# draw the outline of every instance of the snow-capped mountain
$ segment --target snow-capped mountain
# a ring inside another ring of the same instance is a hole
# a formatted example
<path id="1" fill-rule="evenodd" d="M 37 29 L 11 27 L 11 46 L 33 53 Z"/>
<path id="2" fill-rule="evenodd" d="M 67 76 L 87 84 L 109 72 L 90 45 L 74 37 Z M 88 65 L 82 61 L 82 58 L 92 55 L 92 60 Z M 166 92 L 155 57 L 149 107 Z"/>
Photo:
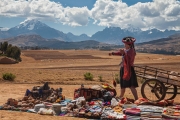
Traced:
<path id="1" fill-rule="evenodd" d="M 42 36 L 43 38 L 52 39 L 50 38 L 54 39 L 57 39 L 62 41 L 66 40 L 64 41 L 70 41 L 70 39 L 62 32 L 50 27 L 47 25 L 37 20 L 27 20 L 23 22 L 22 22 L 18 25 L 12 28 L 10 28 L 7 32 L 8 37 L 14 37 L 20 35 L 24 35 L 24 34 L 28 35 L 35 34 Z"/>
<path id="2" fill-rule="evenodd" d="M 143 31 L 139 28 L 137 27 L 132 26 L 134 25 L 128 24 L 128 27 L 124 29 L 130 32 L 139 33 Z"/>
<path id="3" fill-rule="evenodd" d="M 6 27 L 0 27 L 0 31 L 6 31 L 10 29 Z"/>
<path id="4" fill-rule="evenodd" d="M 32 31 L 30 30 L 36 30 L 41 28 L 42 27 L 49 27 L 47 25 L 39 21 L 34 19 L 35 20 L 26 20 L 22 22 L 18 25 L 15 27 L 13 28 L 16 29 L 24 29 Z"/>

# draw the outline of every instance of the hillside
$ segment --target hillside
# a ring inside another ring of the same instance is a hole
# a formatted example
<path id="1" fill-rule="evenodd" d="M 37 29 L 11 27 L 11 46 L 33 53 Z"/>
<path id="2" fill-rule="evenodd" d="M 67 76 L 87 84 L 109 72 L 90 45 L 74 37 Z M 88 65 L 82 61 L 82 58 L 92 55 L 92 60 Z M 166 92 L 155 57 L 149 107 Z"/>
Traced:
<path id="1" fill-rule="evenodd" d="M 147 42 L 136 44 L 136 49 L 138 52 L 151 53 L 162 54 L 166 54 L 179 55 L 180 53 L 180 32 L 179 34 L 175 34 L 171 36 L 167 37 L 169 38 L 164 38 L 160 39 Z"/>
<path id="2" fill-rule="evenodd" d="M 0 42 L 8 41 L 8 43 L 13 45 L 16 46 L 23 48 L 29 48 L 36 47 L 40 48 L 55 49 L 87 49 L 98 48 L 102 46 L 109 46 L 111 45 L 107 44 L 92 40 L 81 41 L 75 42 L 68 42 L 62 41 L 55 39 L 46 39 L 42 37 L 39 35 L 21 35 L 19 36 L 13 37 L 5 39 L 0 40 Z"/>

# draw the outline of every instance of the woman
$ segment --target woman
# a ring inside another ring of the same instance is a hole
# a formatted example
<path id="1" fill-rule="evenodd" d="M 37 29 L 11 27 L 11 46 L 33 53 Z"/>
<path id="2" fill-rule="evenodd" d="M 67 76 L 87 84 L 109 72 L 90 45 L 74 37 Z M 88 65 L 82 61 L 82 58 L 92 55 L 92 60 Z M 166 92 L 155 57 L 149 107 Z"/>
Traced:
<path id="1" fill-rule="evenodd" d="M 133 95 L 136 101 L 138 98 L 136 87 L 138 87 L 138 84 L 136 74 L 134 70 L 134 61 L 136 53 L 135 49 L 134 48 L 134 43 L 136 39 L 132 37 L 126 37 L 124 38 L 123 38 L 122 42 L 124 43 L 125 49 L 119 49 L 121 50 L 114 52 L 108 54 L 111 55 L 117 55 L 122 56 L 122 60 L 120 64 L 120 84 L 121 90 L 120 97 L 121 99 L 124 95 L 125 91 L 126 88 L 130 88 Z"/>

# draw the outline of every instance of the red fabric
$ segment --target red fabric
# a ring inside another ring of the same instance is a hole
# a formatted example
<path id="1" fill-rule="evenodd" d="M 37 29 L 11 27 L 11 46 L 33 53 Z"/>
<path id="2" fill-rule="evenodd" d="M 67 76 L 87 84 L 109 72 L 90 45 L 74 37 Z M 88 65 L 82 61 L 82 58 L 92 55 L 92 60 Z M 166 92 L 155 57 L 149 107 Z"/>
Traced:
<path id="1" fill-rule="evenodd" d="M 115 51 L 117 52 L 112 52 L 112 55 L 115 55 L 122 56 L 122 53 L 119 51 Z"/>
<path id="2" fill-rule="evenodd" d="M 113 80 L 113 85 L 115 88 L 117 84 L 115 80 Z"/>
<path id="3" fill-rule="evenodd" d="M 131 65 L 132 67 L 134 63 L 134 59 L 136 54 L 134 49 L 132 48 L 130 49 L 126 52 L 124 50 L 124 53 L 119 52 L 121 51 L 112 52 L 112 55 L 116 55 L 120 56 L 124 55 L 124 62 L 123 60 L 124 71 L 123 80 L 129 80 L 131 76 Z"/>
<path id="4" fill-rule="evenodd" d="M 135 52 L 133 48 L 131 49 L 126 52 L 125 51 L 124 58 L 124 63 L 123 61 L 124 71 L 123 80 L 130 80 L 131 74 L 131 65 L 132 67 L 134 62 Z"/>

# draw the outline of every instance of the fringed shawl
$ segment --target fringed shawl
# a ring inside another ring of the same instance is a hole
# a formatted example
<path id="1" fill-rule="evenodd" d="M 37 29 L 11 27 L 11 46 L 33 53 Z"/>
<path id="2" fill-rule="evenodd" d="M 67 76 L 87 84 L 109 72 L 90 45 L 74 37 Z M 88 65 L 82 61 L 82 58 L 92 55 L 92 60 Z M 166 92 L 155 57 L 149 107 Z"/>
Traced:
<path id="1" fill-rule="evenodd" d="M 123 61 L 124 71 L 123 80 L 130 80 L 131 74 L 131 65 L 132 67 L 134 63 L 134 59 L 136 54 L 134 49 L 132 48 L 130 49 L 126 52 L 124 54 L 124 63 Z"/>

